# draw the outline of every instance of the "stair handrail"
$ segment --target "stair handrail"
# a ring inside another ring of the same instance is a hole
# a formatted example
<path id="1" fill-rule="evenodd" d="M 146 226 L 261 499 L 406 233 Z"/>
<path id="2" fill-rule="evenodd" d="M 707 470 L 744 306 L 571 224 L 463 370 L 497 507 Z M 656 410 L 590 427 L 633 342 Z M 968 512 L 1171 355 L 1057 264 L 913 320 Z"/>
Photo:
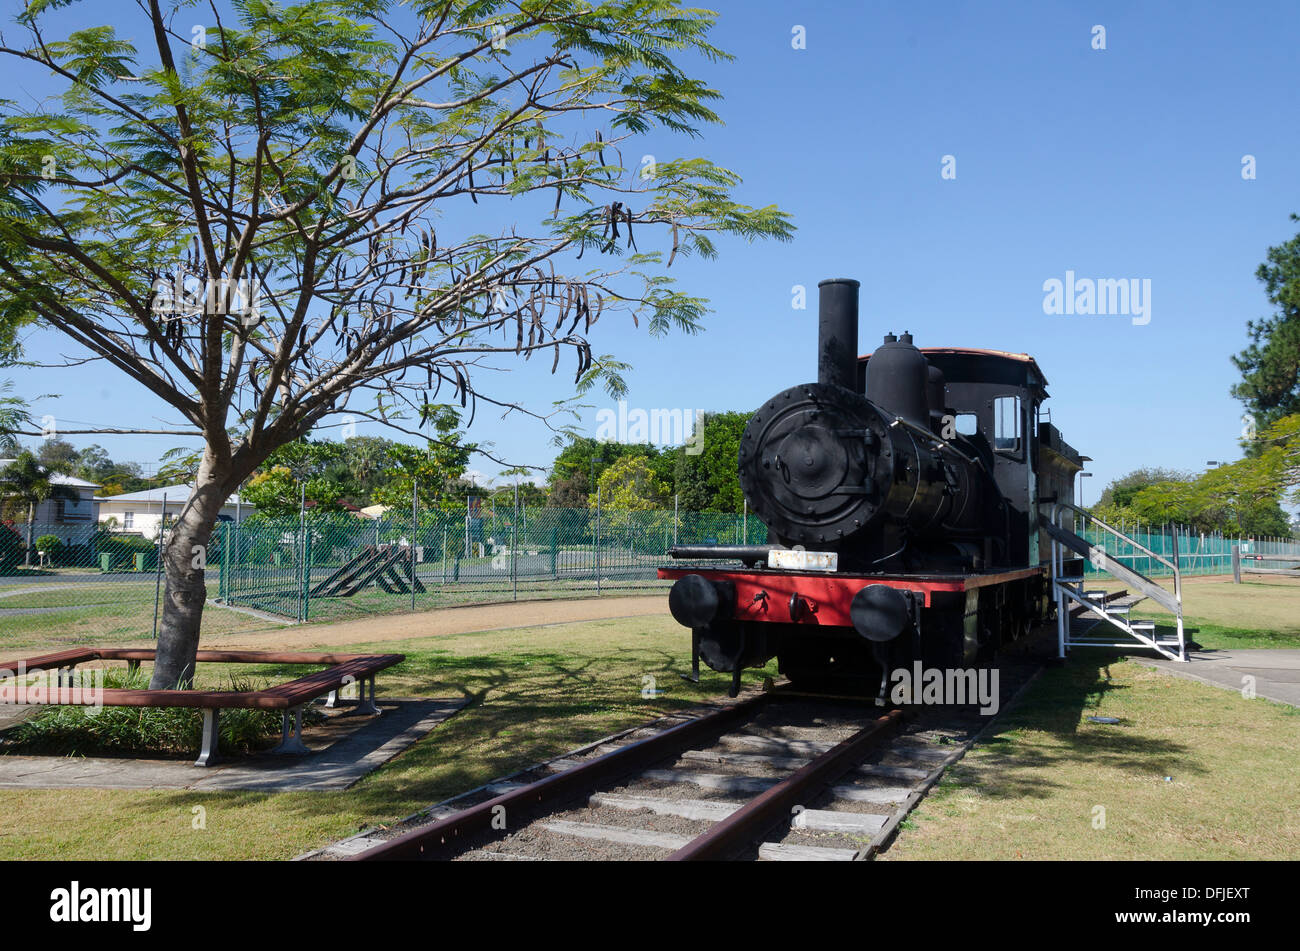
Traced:
<path id="1" fill-rule="evenodd" d="M 1177 565 L 1109 525 L 1089 512 L 1071 503 L 1058 500 L 1054 502 L 1051 514 L 1052 523 L 1063 529 L 1060 518 L 1062 508 L 1066 508 L 1083 517 L 1086 522 L 1093 522 L 1114 536 L 1137 548 L 1172 570 L 1174 581 L 1174 597 L 1181 608 L 1181 571 Z M 1138 574 L 1137 569 L 1130 569 Z"/>

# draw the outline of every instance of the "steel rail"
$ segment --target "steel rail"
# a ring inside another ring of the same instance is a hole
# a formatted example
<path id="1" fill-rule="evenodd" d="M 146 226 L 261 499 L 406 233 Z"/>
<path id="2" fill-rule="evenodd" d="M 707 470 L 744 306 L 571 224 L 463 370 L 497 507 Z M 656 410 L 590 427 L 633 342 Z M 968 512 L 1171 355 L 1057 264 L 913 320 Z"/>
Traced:
<path id="1" fill-rule="evenodd" d="M 680 750 L 700 737 L 716 732 L 738 719 L 751 715 L 777 695 L 773 693 L 761 693 L 545 778 L 510 791 L 425 826 L 419 827 L 346 859 L 352 861 L 446 859 L 471 847 L 469 843 L 477 835 L 494 832 L 500 837 L 521 828 L 538 815 L 603 783 L 646 768 Z M 503 815 L 508 828 L 502 829 L 500 819 Z"/>
<path id="2" fill-rule="evenodd" d="M 760 795 L 668 857 L 669 861 L 723 860 L 756 839 L 769 828 L 790 817 L 791 811 L 855 765 L 869 749 L 893 735 L 902 722 L 904 715 L 902 709 L 895 709 L 834 747 Z"/>

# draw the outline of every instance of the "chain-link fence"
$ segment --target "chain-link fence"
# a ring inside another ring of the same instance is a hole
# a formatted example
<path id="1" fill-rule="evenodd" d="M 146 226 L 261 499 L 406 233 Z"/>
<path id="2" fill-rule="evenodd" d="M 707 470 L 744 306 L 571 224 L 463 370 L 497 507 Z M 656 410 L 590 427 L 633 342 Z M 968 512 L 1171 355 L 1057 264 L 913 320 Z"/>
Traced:
<path id="1" fill-rule="evenodd" d="M 558 597 L 596 596 L 621 590 L 664 587 L 655 574 L 673 544 L 763 544 L 767 528 L 755 517 L 716 513 L 632 512 L 521 506 L 517 508 L 441 510 L 367 520 L 335 515 L 277 521 L 257 519 L 220 526 L 209 556 L 209 566 L 220 570 L 218 602 L 299 620 L 326 620 L 462 604 Z"/>
<path id="2" fill-rule="evenodd" d="M 209 602 L 203 616 L 203 635 L 260 630 L 301 621 L 327 621 L 432 609 L 444 606 L 563 597 L 592 597 L 635 590 L 662 590 L 670 584 L 654 577 L 673 544 L 764 544 L 767 528 L 756 517 L 722 513 L 636 512 L 485 504 L 400 513 L 393 509 L 378 521 L 345 514 L 305 513 L 278 521 L 258 516 L 217 525 L 206 553 Z M 156 632 L 164 584 L 158 561 L 160 539 L 89 525 L 31 525 L 20 522 L 0 526 L 0 646 L 15 649 L 31 645 L 110 643 L 148 638 Z M 1177 534 L 1178 564 L 1185 575 L 1231 573 L 1231 546 L 1241 544 L 1246 557 L 1265 556 L 1259 567 L 1286 567 L 1266 560 L 1268 554 L 1300 555 L 1300 543 L 1293 539 L 1238 539 L 1179 528 Z M 1158 576 L 1169 569 L 1138 548 L 1089 529 L 1085 536 L 1143 574 Z M 1139 544 L 1173 561 L 1175 531 L 1164 526 L 1118 526 Z"/>
<path id="3" fill-rule="evenodd" d="M 156 632 L 163 587 L 158 559 L 159 539 L 85 522 L 35 523 L 0 523 L 0 648 L 18 650 L 24 647 L 121 642 L 151 637 Z M 214 634 L 266 628 L 269 622 L 221 605 L 209 604 L 203 619 L 203 633 Z"/>
<path id="4" fill-rule="evenodd" d="M 1232 546 L 1241 546 L 1243 557 L 1250 559 L 1252 565 L 1269 568 L 1292 568 L 1293 564 L 1268 560 L 1268 555 L 1300 556 L 1300 540 L 1280 538 L 1236 538 L 1218 533 L 1204 533 L 1185 526 L 1158 526 L 1125 523 L 1114 525 L 1115 529 L 1137 544 L 1127 542 L 1096 526 L 1085 527 L 1076 519 L 1075 532 L 1092 544 L 1101 548 L 1125 565 L 1149 577 L 1171 576 L 1173 570 L 1147 552 L 1152 552 L 1171 563 L 1176 562 L 1182 576 L 1232 574 Z M 1105 574 L 1088 562 L 1084 567 L 1087 575 Z"/>

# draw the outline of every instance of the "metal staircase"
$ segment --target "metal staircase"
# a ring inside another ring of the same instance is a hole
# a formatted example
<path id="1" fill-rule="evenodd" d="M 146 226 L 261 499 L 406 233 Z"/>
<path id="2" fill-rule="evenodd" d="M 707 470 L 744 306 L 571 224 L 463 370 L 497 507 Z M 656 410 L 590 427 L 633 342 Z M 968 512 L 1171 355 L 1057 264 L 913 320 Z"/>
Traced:
<path id="1" fill-rule="evenodd" d="M 1057 610 L 1059 656 L 1063 658 L 1071 647 L 1097 646 L 1125 648 L 1146 647 L 1172 660 L 1187 661 L 1181 598 L 1181 574 L 1178 563 L 1176 536 L 1172 563 L 1078 507 L 1066 502 L 1054 502 L 1049 518 L 1039 520 L 1051 538 L 1052 588 Z M 1075 516 L 1140 551 L 1172 570 L 1173 592 L 1119 561 L 1102 547 L 1091 543 L 1074 532 Z M 1082 568 L 1077 575 L 1066 570 L 1067 551 L 1086 559 L 1095 569 L 1109 574 L 1140 592 L 1137 596 L 1108 601 L 1105 590 L 1086 588 Z M 1176 618 L 1176 634 L 1159 636 L 1154 622 L 1130 619 L 1129 614 L 1135 604 L 1148 598 L 1169 610 Z M 1070 609 L 1075 603 L 1087 609 L 1077 628 L 1072 625 Z M 1127 636 L 1127 640 L 1117 641 L 1115 630 Z M 1063 524 L 1067 510 L 1070 514 L 1070 528 Z"/>

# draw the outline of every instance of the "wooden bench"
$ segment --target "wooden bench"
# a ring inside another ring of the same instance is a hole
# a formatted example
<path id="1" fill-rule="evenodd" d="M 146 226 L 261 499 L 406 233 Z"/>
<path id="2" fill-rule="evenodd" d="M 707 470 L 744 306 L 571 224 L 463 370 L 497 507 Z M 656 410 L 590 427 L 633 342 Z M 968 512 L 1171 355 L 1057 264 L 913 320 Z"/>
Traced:
<path id="1" fill-rule="evenodd" d="M 80 648 L 0 663 L 0 678 L 46 671 L 58 671 L 58 685 L 49 692 L 47 704 L 64 705 L 198 708 L 203 714 L 202 743 L 196 766 L 210 766 L 217 758 L 219 719 L 221 709 L 262 709 L 282 711 L 282 740 L 273 753 L 308 753 L 301 739 L 303 707 L 320 697 L 328 696 L 327 705 L 333 706 L 341 689 L 354 682 L 359 686 L 358 713 L 380 714 L 375 698 L 376 673 L 405 661 L 402 654 L 355 654 L 276 652 L 245 650 L 198 650 L 197 663 L 324 664 L 327 668 L 273 687 L 252 691 L 151 690 L 108 688 L 88 693 L 70 686 L 71 672 L 80 664 L 96 661 L 123 660 L 134 670 L 143 661 L 155 661 L 156 651 L 150 649 Z"/>

